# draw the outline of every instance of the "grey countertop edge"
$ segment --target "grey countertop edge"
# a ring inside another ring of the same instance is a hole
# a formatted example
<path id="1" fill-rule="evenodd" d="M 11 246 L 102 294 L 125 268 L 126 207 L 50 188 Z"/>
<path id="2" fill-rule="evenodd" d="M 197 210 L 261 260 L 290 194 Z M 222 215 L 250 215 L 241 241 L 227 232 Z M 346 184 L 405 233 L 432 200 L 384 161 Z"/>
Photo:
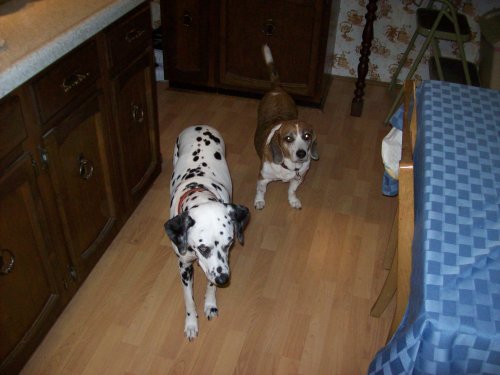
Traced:
<path id="1" fill-rule="evenodd" d="M 0 73 L 0 98 L 2 98 L 33 77 L 38 73 L 82 43 L 92 37 L 125 14 L 147 0 L 126 0 L 119 1 L 101 10 L 90 17 L 84 20 L 74 28 L 60 35 L 23 58 Z"/>

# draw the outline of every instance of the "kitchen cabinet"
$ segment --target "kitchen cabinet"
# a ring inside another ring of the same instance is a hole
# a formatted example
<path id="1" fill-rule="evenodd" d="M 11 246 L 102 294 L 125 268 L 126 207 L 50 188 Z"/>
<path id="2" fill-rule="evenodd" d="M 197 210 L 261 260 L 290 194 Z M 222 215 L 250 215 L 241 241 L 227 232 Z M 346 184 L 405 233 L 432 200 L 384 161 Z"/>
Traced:
<path id="1" fill-rule="evenodd" d="M 33 155 L 23 149 L 22 144 L 27 138 L 19 97 L 14 94 L 0 101 L 0 163 L 2 167 L 0 177 L 0 344 L 0 373 L 16 373 L 22 364 L 26 360 L 60 313 L 62 307 L 61 296 L 61 287 L 57 282 L 58 266 L 54 263 L 53 248 L 47 229 L 47 218 L 42 206 L 40 193 L 36 181 L 37 168 L 34 163 Z"/>
<path id="2" fill-rule="evenodd" d="M 183 87 L 191 85 L 226 92 L 260 95 L 270 89 L 269 74 L 262 55 L 262 45 L 266 43 L 270 46 L 281 81 L 286 90 L 299 102 L 315 106 L 321 106 L 326 94 L 329 84 L 339 3 L 328 0 L 303 0 L 299 1 L 283 0 L 264 1 L 248 0 L 237 1 L 225 0 L 204 2 L 200 1 L 190 1 L 186 2 L 162 0 L 162 19 L 165 20 L 163 28 L 166 45 L 164 52 L 167 70 L 166 74 L 172 87 Z"/>
<path id="3" fill-rule="evenodd" d="M 151 43 L 152 37 L 149 8 L 143 8 L 142 10 L 125 19 L 105 33 L 106 50 L 109 55 L 108 77 L 110 81 L 113 118 L 115 128 L 122 181 L 125 204 L 128 212 L 134 209 L 143 197 L 155 176 L 160 173 L 161 161 L 159 142 L 154 62 Z"/>
<path id="4" fill-rule="evenodd" d="M 114 168 L 111 147 L 111 129 L 106 117 L 100 79 L 99 61 L 92 57 L 97 55 L 97 43 L 93 40 L 64 57 L 33 80 L 32 87 L 40 118 L 40 127 L 44 130 L 40 146 L 43 168 L 48 173 L 68 251 L 71 259 L 71 274 L 77 283 L 82 283 L 118 230 L 118 211 L 116 203 L 118 193 L 116 177 L 112 172 Z"/>
<path id="5" fill-rule="evenodd" d="M 161 170 L 161 157 L 159 148 L 158 125 L 149 3 L 145 2 L 62 57 L 0 101 L 0 374 L 9 374 L 18 372 L 88 275 L 145 194 Z"/>

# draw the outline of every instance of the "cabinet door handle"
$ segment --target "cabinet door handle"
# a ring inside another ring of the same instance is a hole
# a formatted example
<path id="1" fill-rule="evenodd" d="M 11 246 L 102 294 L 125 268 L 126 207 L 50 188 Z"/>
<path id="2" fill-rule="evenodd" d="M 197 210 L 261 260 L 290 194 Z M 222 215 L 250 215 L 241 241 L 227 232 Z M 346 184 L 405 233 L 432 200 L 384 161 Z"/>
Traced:
<path id="1" fill-rule="evenodd" d="M 90 77 L 90 72 L 85 72 L 87 73 L 74 73 L 65 78 L 62 83 L 61 86 L 64 92 L 67 93 L 79 85 L 89 77 Z"/>
<path id="2" fill-rule="evenodd" d="M 185 11 L 182 17 L 182 21 L 184 26 L 186 27 L 190 27 L 192 25 L 192 21 L 193 19 L 191 15 L 188 11 Z"/>
<path id="3" fill-rule="evenodd" d="M 129 30 L 127 34 L 125 36 L 125 40 L 129 43 L 131 43 L 140 38 L 145 32 L 144 28 L 139 30 L 134 28 L 130 30 Z"/>
<path id="4" fill-rule="evenodd" d="M 264 22 L 263 26 L 262 31 L 266 36 L 272 36 L 274 33 L 276 29 L 273 19 L 268 19 Z"/>
<path id="5" fill-rule="evenodd" d="M 13 254 L 10 250 L 6 249 L 0 249 L 0 274 L 2 275 L 6 275 L 11 272 L 12 272 L 15 262 L 15 258 Z"/>
<path id="6" fill-rule="evenodd" d="M 85 158 L 83 154 L 80 155 L 79 164 L 79 174 L 81 178 L 85 180 L 89 180 L 92 176 L 93 175 L 94 167 L 93 162 Z"/>
<path id="7" fill-rule="evenodd" d="M 142 123 L 144 120 L 144 110 L 138 105 L 133 102 L 131 104 L 131 112 L 133 120 L 136 123 Z"/>

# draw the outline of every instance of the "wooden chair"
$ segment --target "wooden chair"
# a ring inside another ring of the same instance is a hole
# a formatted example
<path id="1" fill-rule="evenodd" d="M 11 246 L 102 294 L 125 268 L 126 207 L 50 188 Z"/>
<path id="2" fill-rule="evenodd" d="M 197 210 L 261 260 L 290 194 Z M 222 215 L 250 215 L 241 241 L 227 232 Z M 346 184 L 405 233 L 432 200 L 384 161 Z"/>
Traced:
<path id="1" fill-rule="evenodd" d="M 407 80 L 404 84 L 404 100 L 403 131 L 401 159 L 399 165 L 399 181 L 398 206 L 388 247 L 388 254 L 394 254 L 389 272 L 383 287 L 369 314 L 378 318 L 383 312 L 396 293 L 396 307 L 388 337 L 390 339 L 398 327 L 405 312 L 409 297 L 412 250 L 412 243 L 414 231 L 414 200 L 413 153 L 416 137 L 417 127 L 415 81 Z M 410 111 L 410 101 L 413 101 L 413 106 Z M 387 264 L 387 254 L 384 264 Z"/>

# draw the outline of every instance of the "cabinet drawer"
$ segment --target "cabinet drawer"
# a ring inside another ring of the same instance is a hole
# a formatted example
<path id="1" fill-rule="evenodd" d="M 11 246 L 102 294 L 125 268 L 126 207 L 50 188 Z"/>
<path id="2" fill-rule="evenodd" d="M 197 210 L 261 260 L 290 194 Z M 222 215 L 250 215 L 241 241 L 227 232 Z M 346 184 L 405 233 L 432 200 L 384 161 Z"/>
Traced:
<path id="1" fill-rule="evenodd" d="M 152 43 L 152 31 L 149 7 L 145 7 L 142 11 L 136 12 L 131 16 L 127 17 L 122 21 L 115 24 L 108 29 L 106 33 L 106 40 L 108 47 L 110 63 L 110 68 L 113 70 L 123 67 L 140 54 Z"/>
<path id="2" fill-rule="evenodd" d="M 34 90 L 42 120 L 44 122 L 51 118 L 55 113 L 67 104 L 73 99 L 80 95 L 94 83 L 99 76 L 99 65 L 97 57 L 97 47 L 95 41 L 92 41 L 70 53 L 54 64 L 33 83 Z"/>
<path id="3" fill-rule="evenodd" d="M 4 157 L 26 138 L 26 133 L 19 96 L 13 95 L 5 98 L 0 101 L 0 160 Z"/>

